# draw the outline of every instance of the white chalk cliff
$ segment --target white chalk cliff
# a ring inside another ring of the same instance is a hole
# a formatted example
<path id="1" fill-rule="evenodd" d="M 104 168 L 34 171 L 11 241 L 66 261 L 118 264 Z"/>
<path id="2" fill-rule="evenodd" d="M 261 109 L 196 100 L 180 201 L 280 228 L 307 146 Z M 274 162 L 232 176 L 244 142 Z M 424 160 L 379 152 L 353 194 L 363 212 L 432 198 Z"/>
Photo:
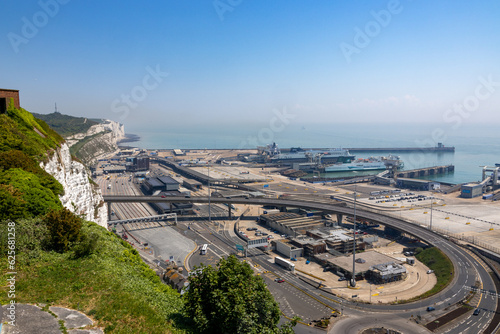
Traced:
<path id="1" fill-rule="evenodd" d="M 79 162 L 72 160 L 67 144 L 63 143 L 60 147 L 47 163 L 40 163 L 40 166 L 62 184 L 65 193 L 59 198 L 64 206 L 76 214 L 89 221 L 93 221 L 102 226 L 107 228 L 107 208 L 102 196 L 100 189 L 96 186 L 90 183 L 90 177 L 84 165 Z"/>
<path id="2" fill-rule="evenodd" d="M 91 126 L 86 133 L 80 133 L 66 138 L 69 147 L 71 147 L 80 141 L 84 143 L 79 149 L 78 154 L 79 157 L 85 164 L 90 165 L 94 163 L 100 156 L 108 154 L 111 152 L 115 152 L 118 148 L 117 143 L 121 140 L 125 138 L 125 132 L 123 124 L 114 121 L 106 120 L 102 123 Z"/>

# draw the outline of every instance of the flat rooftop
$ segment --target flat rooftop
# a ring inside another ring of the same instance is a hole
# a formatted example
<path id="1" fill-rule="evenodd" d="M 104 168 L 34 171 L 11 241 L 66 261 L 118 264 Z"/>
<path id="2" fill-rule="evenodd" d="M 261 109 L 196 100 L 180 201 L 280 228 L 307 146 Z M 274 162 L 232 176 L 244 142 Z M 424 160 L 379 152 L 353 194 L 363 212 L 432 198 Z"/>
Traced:
<path id="1" fill-rule="evenodd" d="M 356 259 L 362 259 L 366 261 L 363 263 L 356 263 L 356 273 L 369 271 L 372 266 L 384 264 L 391 262 L 398 264 L 402 264 L 403 262 L 391 257 L 376 251 L 366 251 L 362 253 L 356 254 Z M 318 258 L 326 261 L 351 273 L 353 262 L 353 255 L 347 256 L 343 256 L 335 257 L 331 254 L 326 253 L 315 256 Z"/>

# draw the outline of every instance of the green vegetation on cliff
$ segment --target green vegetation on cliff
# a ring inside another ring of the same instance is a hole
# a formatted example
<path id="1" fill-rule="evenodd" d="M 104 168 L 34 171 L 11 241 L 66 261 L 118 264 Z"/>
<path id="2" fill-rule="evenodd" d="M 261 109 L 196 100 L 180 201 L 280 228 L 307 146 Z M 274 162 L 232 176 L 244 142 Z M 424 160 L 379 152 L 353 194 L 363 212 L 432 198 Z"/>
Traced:
<path id="1" fill-rule="evenodd" d="M 292 333 L 291 324 L 278 328 L 279 308 L 260 277 L 256 277 L 248 264 L 242 264 L 234 257 L 221 261 L 217 268 L 205 267 L 202 271 L 203 275 L 195 279 L 195 283 L 211 283 L 203 289 L 192 290 L 188 298 L 182 298 L 177 291 L 162 283 L 158 275 L 143 262 L 138 253 L 131 245 L 97 224 L 85 221 L 62 206 L 58 197 L 65 189 L 38 165 L 40 161 L 46 161 L 64 140 L 44 122 L 22 109 L 15 109 L 11 104 L 5 114 L 0 115 L 0 300 L 2 304 L 9 302 L 7 272 L 16 271 L 15 303 L 40 303 L 67 307 L 80 310 L 93 318 L 105 333 L 214 333 Z M 15 240 L 15 262 L 7 251 Z M 211 306 L 218 310 L 218 315 L 211 314 Z M 8 267 L 14 263 L 15 269 Z M 193 313 L 197 318 L 191 320 Z"/>
<path id="2" fill-rule="evenodd" d="M 62 114 L 58 112 L 47 114 L 38 114 L 34 113 L 33 115 L 38 118 L 44 121 L 52 128 L 56 131 L 63 136 L 67 137 L 79 133 L 85 133 L 92 126 L 99 123 L 98 122 L 87 118 L 79 117 L 75 117 L 67 115 Z"/>
<path id="3" fill-rule="evenodd" d="M 140 258 L 136 250 L 115 235 L 94 223 L 84 221 L 63 207 L 58 197 L 64 192 L 62 185 L 40 167 L 39 162 L 48 160 L 63 141 L 62 137 L 54 131 L 43 121 L 37 119 L 24 109 L 17 109 L 10 105 L 6 113 L 0 115 L 0 274 L 0 303 L 9 302 L 5 274 L 10 271 L 7 265 L 7 245 L 11 245 L 8 231 L 9 225 L 15 224 L 16 303 L 42 303 L 65 306 L 81 310 L 96 319 L 106 332 L 129 333 L 157 333 L 184 332 L 172 328 L 172 323 L 182 306 L 182 300 L 177 292 L 162 283 L 159 278 Z"/>
<path id="4" fill-rule="evenodd" d="M 142 260 L 135 249 L 112 233 L 94 223 L 82 221 L 79 240 L 67 243 L 70 247 L 69 251 L 62 252 L 50 251 L 56 245 L 50 231 L 43 219 L 38 218 L 27 220 L 16 221 L 16 270 L 18 274 L 16 278 L 16 303 L 42 303 L 50 305 L 61 305 L 80 310 L 96 320 L 98 326 L 105 328 L 105 333 L 183 333 L 172 326 L 183 305 L 178 292 L 160 282 L 159 278 Z M 7 299 L 5 275 L 2 275 L 0 302 L 7 303 Z M 0 242 L 6 245 L 6 224 L 0 224 Z M 7 266 L 7 257 L 2 253 L 0 264 L 4 273 Z"/>

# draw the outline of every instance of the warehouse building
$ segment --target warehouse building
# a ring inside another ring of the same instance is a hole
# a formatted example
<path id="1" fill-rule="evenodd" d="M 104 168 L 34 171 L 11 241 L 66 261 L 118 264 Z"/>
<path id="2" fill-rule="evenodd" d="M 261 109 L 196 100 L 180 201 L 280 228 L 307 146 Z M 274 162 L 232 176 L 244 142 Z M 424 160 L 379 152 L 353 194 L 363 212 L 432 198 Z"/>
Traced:
<path id="1" fill-rule="evenodd" d="M 202 183 L 196 180 L 188 179 L 184 179 L 183 182 L 183 186 L 188 189 L 196 191 L 197 190 L 202 189 Z"/>
<path id="2" fill-rule="evenodd" d="M 276 251 L 286 257 L 290 259 L 296 259 L 300 257 L 304 256 L 304 252 L 303 248 L 299 248 L 294 245 L 291 241 L 286 239 L 281 239 L 283 240 L 277 240 L 272 242 L 273 246 L 274 246 Z"/>
<path id="3" fill-rule="evenodd" d="M 480 196 L 483 194 L 483 185 L 478 183 L 469 183 L 461 186 L 461 197 L 464 198 L 472 198 Z"/>
<path id="4" fill-rule="evenodd" d="M 305 234 L 307 230 L 316 228 L 324 225 L 323 221 L 309 217 L 304 217 L 296 213 L 280 212 L 281 213 L 264 214 L 260 216 L 260 220 L 266 224 L 271 228 L 280 232 L 281 233 L 296 237 L 299 234 Z"/>
<path id="5" fill-rule="evenodd" d="M 429 191 L 436 190 L 440 189 L 440 183 L 434 181 L 428 180 L 415 179 L 407 178 L 398 178 L 396 182 L 396 186 L 399 188 L 402 188 L 414 190 Z"/>
<path id="6" fill-rule="evenodd" d="M 402 264 L 403 262 L 384 254 L 374 251 L 368 251 L 356 255 L 355 276 L 357 280 L 366 278 L 371 279 L 375 282 L 388 282 L 404 278 L 406 274 L 406 268 Z M 315 255 L 315 259 L 319 262 L 332 270 L 336 274 L 350 279 L 354 276 L 352 275 L 353 265 L 353 255 L 347 256 L 334 256 L 328 253 Z"/>

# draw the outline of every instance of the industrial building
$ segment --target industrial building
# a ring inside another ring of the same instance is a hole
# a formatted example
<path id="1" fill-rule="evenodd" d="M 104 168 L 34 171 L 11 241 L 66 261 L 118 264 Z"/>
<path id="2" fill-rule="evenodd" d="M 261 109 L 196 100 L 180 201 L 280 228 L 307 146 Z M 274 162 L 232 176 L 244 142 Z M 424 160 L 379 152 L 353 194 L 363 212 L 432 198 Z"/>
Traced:
<path id="1" fill-rule="evenodd" d="M 483 185 L 479 183 L 469 183 L 461 186 L 461 197 L 466 198 L 472 198 L 477 197 L 482 195 L 483 191 Z"/>
<path id="2" fill-rule="evenodd" d="M 339 255 L 352 252 L 354 243 L 353 233 L 343 229 L 325 229 L 316 229 L 307 231 L 306 235 L 311 237 L 316 240 L 320 240 L 324 242 L 328 248 L 328 250 L 330 253 Z M 362 250 L 366 249 L 367 244 L 370 244 L 375 241 L 378 241 L 378 237 L 373 235 L 359 235 L 356 239 L 356 250 Z"/>
<path id="3" fill-rule="evenodd" d="M 303 256 L 308 257 L 312 257 L 317 254 L 326 253 L 326 244 L 324 241 L 315 239 L 307 236 L 302 235 L 291 239 L 291 244 L 299 248 L 303 249 Z"/>
<path id="4" fill-rule="evenodd" d="M 144 193 L 150 195 L 164 191 L 175 191 L 179 189 L 179 183 L 172 178 L 167 176 L 155 178 L 149 178 L 143 181 L 141 185 L 141 188 Z M 181 196 L 183 195 L 178 195 Z"/>
<path id="5" fill-rule="evenodd" d="M 440 189 L 440 183 L 434 181 L 428 180 L 415 179 L 405 178 L 398 178 L 396 182 L 396 186 L 399 188 L 411 189 L 414 190 L 429 191 L 436 190 Z"/>
<path id="6" fill-rule="evenodd" d="M 188 214 L 193 213 L 193 203 L 177 203 L 159 202 L 157 203 L 148 203 L 160 214 L 174 213 L 183 214 Z M 170 197 L 179 197 L 185 195 L 177 191 L 166 191 L 159 193 L 159 196 L 167 198 Z"/>
<path id="7" fill-rule="evenodd" d="M 387 282 L 404 278 L 406 274 L 406 268 L 402 266 L 402 262 L 387 255 L 382 254 L 376 251 L 367 251 L 356 255 L 355 274 L 357 279 L 369 278 L 377 282 Z M 315 255 L 314 257 L 317 261 L 331 269 L 335 273 L 340 276 L 352 278 L 353 262 L 353 255 L 347 256 L 334 256 L 328 253 Z"/>
<path id="8" fill-rule="evenodd" d="M 196 191 L 197 190 L 202 189 L 202 183 L 196 180 L 188 179 L 184 179 L 183 182 L 183 187 L 187 188 L 188 189 Z"/>
<path id="9" fill-rule="evenodd" d="M 384 264 L 373 265 L 370 269 L 370 274 L 371 274 L 370 278 L 374 283 L 379 284 L 391 282 L 400 280 L 405 278 L 407 273 L 406 268 L 402 265 L 394 262 L 382 263 Z"/>
<path id="10" fill-rule="evenodd" d="M 7 89 L 0 89 L 0 114 L 5 113 L 12 99 L 14 104 L 14 107 L 18 109 L 20 108 L 19 90 Z"/>
<path id="11" fill-rule="evenodd" d="M 312 217 L 304 217 L 298 214 L 294 213 L 284 212 L 279 212 L 281 213 L 264 214 L 260 216 L 260 220 L 266 224 L 270 227 L 280 232 L 294 237 L 300 234 L 305 234 L 307 230 L 316 228 L 324 225 L 323 221 L 316 219 Z"/>
<path id="12" fill-rule="evenodd" d="M 292 259 L 296 259 L 299 257 L 303 257 L 304 255 L 304 249 L 302 248 L 297 247 L 294 243 L 289 240 L 285 239 L 280 240 L 272 241 L 272 245 L 275 250 L 286 257 Z"/>
<path id="13" fill-rule="evenodd" d="M 146 156 L 140 157 L 141 156 L 137 157 L 127 157 L 126 160 L 126 165 L 127 171 L 134 172 L 142 171 L 146 171 L 149 170 L 150 166 L 150 158 Z"/>

